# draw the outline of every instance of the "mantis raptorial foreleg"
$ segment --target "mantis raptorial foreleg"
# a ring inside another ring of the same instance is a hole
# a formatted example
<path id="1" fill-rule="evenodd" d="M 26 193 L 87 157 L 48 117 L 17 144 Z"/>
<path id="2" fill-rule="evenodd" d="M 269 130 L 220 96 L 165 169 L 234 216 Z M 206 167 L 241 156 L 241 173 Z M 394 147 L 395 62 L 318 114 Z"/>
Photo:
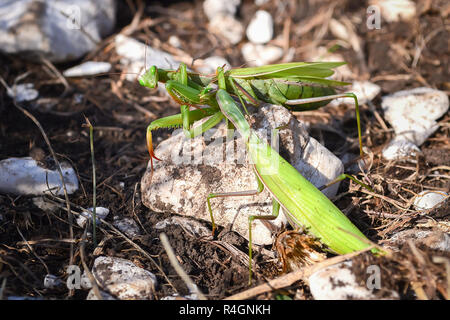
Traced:
<path id="1" fill-rule="evenodd" d="M 223 119 L 223 115 L 214 108 L 205 108 L 203 109 L 190 111 L 189 121 L 189 125 L 191 125 L 196 121 L 200 120 L 206 117 L 211 117 L 201 125 L 189 130 L 189 137 L 193 137 L 202 133 L 208 130 L 214 126 L 218 123 Z M 146 136 L 147 142 L 147 147 L 150 155 L 151 167 L 153 172 L 153 159 L 161 160 L 157 158 L 154 152 L 152 140 L 152 131 L 159 128 L 170 128 L 177 127 L 181 126 L 184 120 L 182 114 L 178 114 L 173 116 L 170 116 L 153 121 L 147 128 L 147 132 Z"/>

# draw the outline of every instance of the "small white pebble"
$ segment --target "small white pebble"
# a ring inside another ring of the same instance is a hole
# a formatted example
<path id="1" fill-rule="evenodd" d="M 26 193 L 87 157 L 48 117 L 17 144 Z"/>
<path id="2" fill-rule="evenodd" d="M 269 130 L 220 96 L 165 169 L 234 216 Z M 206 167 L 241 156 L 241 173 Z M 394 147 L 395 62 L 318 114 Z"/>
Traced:
<path id="1" fill-rule="evenodd" d="M 80 285 L 82 289 L 88 290 L 92 288 L 92 284 L 87 274 L 86 270 L 85 270 L 82 275 L 80 281 Z"/>
<path id="2" fill-rule="evenodd" d="M 172 55 L 161 50 L 155 49 L 135 39 L 120 34 L 115 37 L 115 46 L 116 52 L 121 58 L 120 62 L 126 69 L 126 79 L 129 81 L 136 81 L 137 75 L 150 67 L 150 66 L 154 65 L 164 69 L 176 69 L 179 65 L 179 64 Z M 164 91 L 164 86 L 158 86 Z"/>
<path id="3" fill-rule="evenodd" d="M 73 130 L 69 130 L 66 132 L 66 136 L 70 138 L 70 137 L 74 137 L 76 134 Z"/>
<path id="4" fill-rule="evenodd" d="M 210 74 L 215 72 L 217 68 L 217 67 L 221 67 L 225 65 L 230 66 L 229 62 L 224 58 L 219 56 L 212 56 L 203 60 L 203 64 L 202 66 L 197 68 L 197 70 L 201 73 L 206 74 Z"/>
<path id="5" fill-rule="evenodd" d="M 43 197 L 33 197 L 32 200 L 33 204 L 40 209 L 47 212 L 56 212 L 59 208 L 58 206 L 45 200 Z"/>
<path id="6" fill-rule="evenodd" d="M 34 89 L 34 84 L 32 83 L 23 83 L 25 84 L 21 84 L 15 85 L 7 90 L 7 93 L 9 97 L 14 98 L 17 102 L 30 101 L 35 99 L 39 96 L 39 92 L 38 91 Z"/>
<path id="7" fill-rule="evenodd" d="M 83 101 L 84 95 L 80 93 L 75 93 L 73 97 L 75 104 L 79 104 Z"/>
<path id="8" fill-rule="evenodd" d="M 416 154 L 421 152 L 419 148 L 413 143 L 406 139 L 401 136 L 397 136 L 383 149 L 382 154 L 383 158 L 387 160 L 396 160 L 409 157 L 414 157 Z"/>
<path id="9" fill-rule="evenodd" d="M 53 193 L 60 195 L 64 194 L 60 176 L 57 170 L 50 170 L 41 166 L 35 160 L 30 157 L 22 158 L 10 158 L 0 161 L 0 192 L 4 193 L 20 195 L 40 195 L 48 193 L 50 188 Z M 66 162 L 62 162 L 61 167 L 68 194 L 74 193 L 79 188 L 78 179 L 73 168 Z"/>
<path id="10" fill-rule="evenodd" d="M 153 298 L 155 288 L 157 287 L 157 279 L 154 274 L 144 269 L 139 267 L 129 260 L 114 257 L 100 256 L 95 259 L 92 272 L 97 282 L 102 283 L 102 289 L 108 292 L 119 299 L 124 300 L 148 300 Z"/>
<path id="11" fill-rule="evenodd" d="M 364 282 L 362 283 L 358 282 L 355 275 L 352 270 L 352 261 L 346 261 L 321 269 L 314 273 L 309 278 L 309 286 L 312 294 L 315 300 L 348 300 L 352 299 L 365 300 L 377 299 L 374 293 L 374 289 L 369 288 Z M 389 299 L 399 299 L 397 292 L 391 291 Z"/>
<path id="12" fill-rule="evenodd" d="M 227 1 L 219 0 L 205 0 L 203 3 L 203 10 L 206 15 L 210 21 L 214 19 L 217 15 L 228 15 L 233 16 L 236 14 L 237 8 L 240 4 L 241 0 L 225 0 Z"/>
<path id="13" fill-rule="evenodd" d="M 254 18 L 252 20 L 248 26 L 246 32 L 247 37 L 252 43 L 257 44 L 264 44 L 268 42 L 272 39 L 273 35 L 273 19 L 270 13 L 266 11 L 262 10 L 258 10 L 255 14 Z"/>
<path id="14" fill-rule="evenodd" d="M 249 42 L 243 45 L 241 51 L 242 49 L 242 54 L 246 62 L 251 66 L 260 66 L 272 63 L 280 59 L 283 55 L 283 49 L 279 47 L 269 45 L 263 46 L 265 45 L 255 44 Z"/>
<path id="15" fill-rule="evenodd" d="M 397 136 L 402 135 L 408 140 L 412 142 L 417 146 L 422 145 L 430 135 L 434 133 L 439 127 L 436 120 L 443 116 L 448 110 L 449 106 L 449 98 L 445 92 L 426 87 L 420 87 L 415 89 L 399 91 L 387 96 L 382 97 L 381 106 L 384 112 L 384 117 L 390 124 L 393 128 Z"/>
<path id="16" fill-rule="evenodd" d="M 168 40 L 169 44 L 174 47 L 179 48 L 181 47 L 181 43 L 179 38 L 177 36 L 171 35 Z"/>
<path id="17" fill-rule="evenodd" d="M 361 105 L 373 100 L 381 91 L 381 87 L 375 84 L 368 81 L 354 81 L 351 88 L 348 89 L 348 92 L 354 93 L 357 97 L 359 105 Z M 340 105 L 341 103 L 350 104 L 354 104 L 354 99 L 349 97 L 344 98 L 340 98 L 332 100 L 331 105 Z"/>
<path id="18" fill-rule="evenodd" d="M 88 61 L 81 64 L 68 69 L 63 72 L 64 77 L 78 77 L 98 74 L 105 73 L 109 72 L 111 68 L 111 64 L 107 62 Z"/>
<path id="19" fill-rule="evenodd" d="M 81 227 L 84 227 L 89 216 L 92 221 L 93 219 L 93 208 L 88 208 L 89 212 L 85 211 L 84 211 L 78 216 L 76 220 L 77 224 Z M 101 223 L 99 219 L 105 219 L 108 214 L 109 214 L 109 210 L 108 208 L 100 207 L 96 207 L 96 222 L 97 224 Z"/>
<path id="20" fill-rule="evenodd" d="M 231 15 L 225 15 L 216 15 L 210 22 L 209 27 L 210 31 L 220 35 L 229 41 L 233 45 L 238 43 L 242 40 L 244 32 L 244 28 L 241 22 L 237 20 Z"/>
<path id="21" fill-rule="evenodd" d="M 380 6 L 381 10 L 382 17 L 388 22 L 395 22 L 401 20 L 409 20 L 413 18 L 416 14 L 416 2 L 409 0 L 372 0 L 369 4 Z"/>
<path id="22" fill-rule="evenodd" d="M 51 274 L 47 274 L 44 279 L 44 287 L 48 289 L 52 289 L 57 287 L 63 284 L 63 282 L 56 276 Z"/>
<path id="23" fill-rule="evenodd" d="M 417 197 L 414 199 L 414 205 L 417 210 L 425 210 L 430 209 L 434 207 L 441 202 L 445 200 L 448 196 L 448 194 L 444 192 L 424 191 L 420 193 L 419 193 Z"/>

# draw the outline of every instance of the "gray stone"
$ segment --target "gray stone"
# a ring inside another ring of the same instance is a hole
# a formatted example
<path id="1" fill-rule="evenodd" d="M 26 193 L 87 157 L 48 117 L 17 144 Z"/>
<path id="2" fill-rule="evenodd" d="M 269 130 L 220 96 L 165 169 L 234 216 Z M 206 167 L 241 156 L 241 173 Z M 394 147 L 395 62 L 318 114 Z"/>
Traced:
<path id="1" fill-rule="evenodd" d="M 58 63 L 77 59 L 96 48 L 102 37 L 111 32 L 115 24 L 116 0 L 101 0 L 97 1 L 83 0 L 76 1 L 68 0 L 51 1 L 47 0 L 36 1 L 28 0 L 21 0 L 17 1 L 3 1 L 0 5 L 0 15 L 2 19 L 0 26 L 0 49 L 6 53 L 20 54 L 35 60 L 39 54 L 52 61 Z"/>
<path id="2" fill-rule="evenodd" d="M 411 239 L 416 246 L 423 245 L 431 249 L 438 250 L 446 252 L 450 252 L 450 235 L 444 232 L 427 230 L 419 229 L 410 229 L 396 233 L 391 237 L 387 243 L 388 247 L 395 250 L 400 246 L 404 244 Z"/>
<path id="3" fill-rule="evenodd" d="M 447 94 L 441 91 L 424 87 L 408 90 L 400 91 L 388 96 L 383 97 L 382 102 L 382 106 L 385 118 L 392 126 L 396 135 L 395 142 L 388 145 L 385 149 L 383 155 L 392 159 L 401 157 L 406 150 L 414 151 L 414 147 L 410 145 L 413 144 L 418 147 L 425 142 L 427 138 L 435 132 L 439 126 L 436 121 L 448 111 L 449 105 L 449 100 Z M 408 142 L 410 146 L 404 149 Z M 387 152 L 387 148 L 391 149 Z"/>
<path id="4" fill-rule="evenodd" d="M 210 32 L 217 34 L 228 41 L 233 45 L 238 43 L 242 40 L 244 33 L 244 28 L 241 22 L 236 19 L 230 15 L 220 14 L 222 15 L 216 15 L 210 22 L 208 28 Z"/>
<path id="5" fill-rule="evenodd" d="M 42 195 L 50 192 L 49 189 L 55 194 L 64 195 L 63 186 L 57 169 L 48 169 L 43 167 L 31 157 L 25 157 L 23 158 L 10 158 L 0 161 L 0 192 L 21 195 Z M 78 190 L 79 183 L 74 169 L 66 162 L 61 162 L 61 168 L 68 194 L 73 193 Z"/>
<path id="6" fill-rule="evenodd" d="M 250 23 L 247 28 L 246 31 L 247 38 L 254 44 L 264 44 L 268 42 L 272 39 L 274 31 L 273 30 L 273 19 L 270 13 L 266 11 L 262 10 L 258 10 Z"/>
<path id="7" fill-rule="evenodd" d="M 378 299 L 373 290 L 366 285 L 359 284 L 351 269 L 352 265 L 352 261 L 350 260 L 324 268 L 312 274 L 308 280 L 311 293 L 315 300 L 367 300 Z M 390 299 L 399 299 L 398 293 L 391 290 Z"/>
<path id="8" fill-rule="evenodd" d="M 137 266 L 129 260 L 113 257 L 99 256 L 94 262 L 92 272 L 101 289 L 122 300 L 144 300 L 153 299 L 154 294 L 157 283 L 156 276 L 150 272 Z"/>
<path id="9" fill-rule="evenodd" d="M 34 100 L 39 97 L 39 92 L 35 89 L 34 88 L 34 84 L 32 83 L 25 83 L 21 84 L 15 84 L 11 87 L 7 87 L 7 93 L 9 97 L 13 98 L 17 102 L 30 101 Z"/>
<path id="10" fill-rule="evenodd" d="M 47 274 L 44 279 L 44 287 L 48 289 L 53 289 L 58 287 L 64 284 L 64 282 L 56 276 L 51 274 Z"/>
<path id="11" fill-rule="evenodd" d="M 137 237 L 141 234 L 140 229 L 136 222 L 131 218 L 121 218 L 116 216 L 114 217 L 113 226 L 114 226 L 126 235 L 131 238 Z"/>
<path id="12" fill-rule="evenodd" d="M 414 205 L 416 209 L 421 210 L 431 209 L 443 201 L 447 198 L 448 198 L 448 194 L 444 192 L 427 191 L 423 191 L 418 194 L 418 195 L 414 200 Z"/>
<path id="13" fill-rule="evenodd" d="M 93 208 L 89 208 L 88 211 L 84 211 L 77 217 L 76 221 L 79 226 L 83 228 L 84 228 L 85 225 L 88 219 L 92 220 L 93 222 Z M 105 219 L 109 213 L 110 212 L 108 208 L 100 207 L 96 207 L 96 223 L 99 224 L 102 222 L 98 219 Z"/>
<path id="14" fill-rule="evenodd" d="M 64 77 L 75 77 L 88 76 L 100 74 L 109 72 L 111 68 L 111 64 L 107 62 L 89 61 L 88 61 L 81 64 L 68 69 L 63 72 Z"/>
<path id="15" fill-rule="evenodd" d="M 221 0 L 205 0 L 203 3 L 203 8 L 204 12 L 208 18 L 210 20 L 214 19 L 215 16 L 220 15 L 224 15 L 235 16 L 237 9 L 241 2 L 241 0 L 229 0 L 225 1 Z"/>
<path id="16" fill-rule="evenodd" d="M 283 54 L 283 49 L 279 47 L 271 45 L 266 45 L 256 44 L 250 43 L 245 43 L 242 47 L 241 51 L 243 56 L 245 60 L 249 66 L 261 66 L 273 63 L 282 58 Z"/>

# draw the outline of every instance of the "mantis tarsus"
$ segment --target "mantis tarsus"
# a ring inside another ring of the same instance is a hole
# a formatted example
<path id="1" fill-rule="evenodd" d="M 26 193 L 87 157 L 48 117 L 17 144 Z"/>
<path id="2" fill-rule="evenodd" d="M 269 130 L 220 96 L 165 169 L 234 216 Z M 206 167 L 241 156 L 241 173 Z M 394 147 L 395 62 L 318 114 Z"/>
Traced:
<path id="1" fill-rule="evenodd" d="M 251 68 L 240 68 L 222 72 L 224 78 L 223 89 L 239 98 L 245 108 L 245 102 L 256 106 L 261 101 L 276 104 L 280 104 L 293 111 L 313 110 L 322 107 L 334 99 L 344 97 L 354 98 L 361 157 L 363 154 L 358 101 L 353 93 L 336 94 L 335 86 L 349 85 L 349 83 L 326 79 L 334 73 L 333 68 L 341 66 L 345 62 L 294 62 Z M 165 83 L 168 92 L 181 106 L 181 114 L 174 117 L 159 119 L 151 123 L 147 129 L 147 141 L 151 159 L 158 159 L 153 152 L 151 131 L 163 127 L 169 127 L 182 126 L 187 137 L 193 137 L 205 131 L 219 123 L 223 118 L 216 101 L 215 96 L 217 91 L 213 86 L 217 81 L 217 74 L 209 76 L 187 72 L 186 65 L 182 63 L 179 70 L 164 70 L 153 66 L 142 75 L 139 80 L 140 84 L 149 88 L 156 88 L 159 81 Z M 201 130 L 195 132 L 190 128 L 194 121 L 213 115 L 203 126 Z M 201 105 L 209 105 L 210 109 L 204 111 L 190 110 L 190 106 L 197 107 Z"/>
<path id="2" fill-rule="evenodd" d="M 228 193 L 213 193 L 208 196 L 207 202 L 214 230 L 215 225 L 210 203 L 211 199 L 219 197 L 242 196 L 250 196 L 261 192 L 265 187 L 273 197 L 273 214 L 268 216 L 249 216 L 249 250 L 250 282 L 252 275 L 252 238 L 251 225 L 254 219 L 272 220 L 277 217 L 281 206 L 291 224 L 304 227 L 313 235 L 317 237 L 333 251 L 339 254 L 344 254 L 366 248 L 371 244 L 358 229 L 328 198 L 306 179 L 292 166 L 265 142 L 258 137 L 251 129 L 247 121 L 233 99 L 223 87 L 225 87 L 225 79 L 219 67 L 218 74 L 219 88 L 216 94 L 216 98 L 221 112 L 235 127 L 240 133 L 246 143 L 248 152 L 258 184 L 257 190 Z"/>

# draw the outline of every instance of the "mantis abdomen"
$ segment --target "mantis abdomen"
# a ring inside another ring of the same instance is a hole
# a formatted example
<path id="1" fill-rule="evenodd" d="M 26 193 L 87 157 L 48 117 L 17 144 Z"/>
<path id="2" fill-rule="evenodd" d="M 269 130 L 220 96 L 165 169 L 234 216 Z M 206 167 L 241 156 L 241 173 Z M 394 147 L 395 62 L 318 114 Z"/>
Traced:
<path id="1" fill-rule="evenodd" d="M 265 79 L 253 79 L 249 80 L 241 79 L 233 79 L 242 89 L 237 88 L 237 90 L 245 90 L 247 94 L 251 95 L 253 99 L 273 104 L 281 105 L 291 110 L 296 111 L 315 110 L 329 103 L 333 99 L 309 103 L 295 104 L 287 104 L 288 100 L 293 100 L 320 97 L 323 97 L 336 94 L 336 92 L 332 87 L 315 84 L 310 84 L 299 82 L 295 83 L 281 80 Z"/>

